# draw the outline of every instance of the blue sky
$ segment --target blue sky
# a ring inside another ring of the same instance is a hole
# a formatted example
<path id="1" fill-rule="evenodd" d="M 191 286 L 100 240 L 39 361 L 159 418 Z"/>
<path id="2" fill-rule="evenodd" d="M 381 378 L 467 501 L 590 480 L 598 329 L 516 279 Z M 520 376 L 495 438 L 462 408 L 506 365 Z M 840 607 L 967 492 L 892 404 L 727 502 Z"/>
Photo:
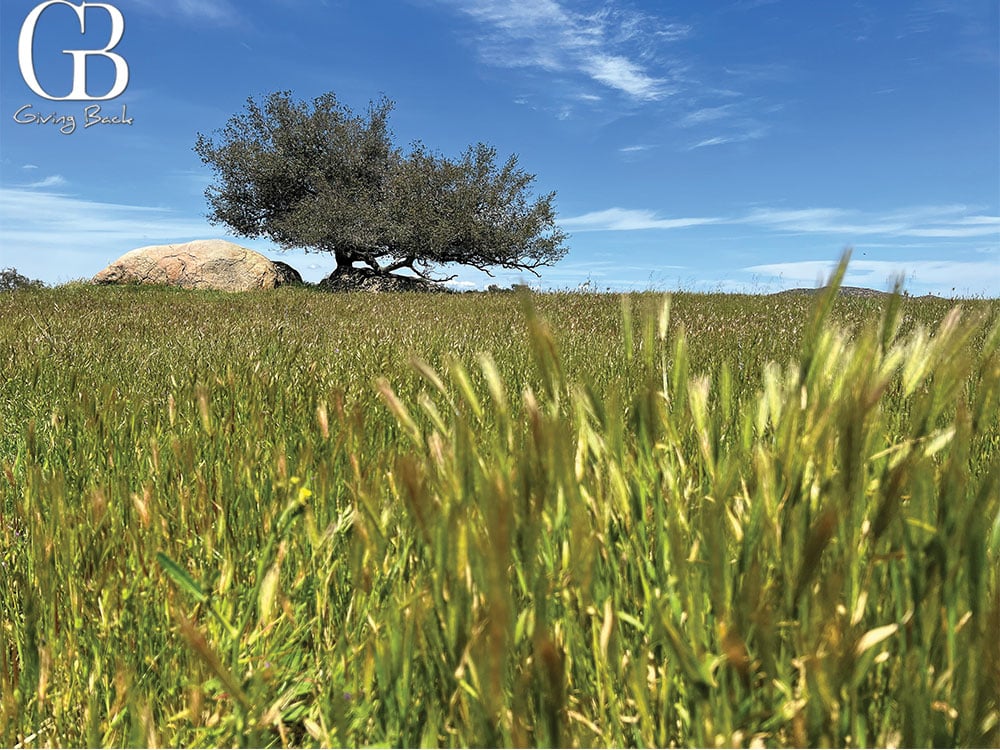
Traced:
<path id="1" fill-rule="evenodd" d="M 0 9 L 0 263 L 52 284 L 93 275 L 118 255 L 143 245 L 227 236 L 225 228 L 206 223 L 203 192 L 212 175 L 192 150 L 197 133 L 215 131 L 251 97 L 288 89 L 301 99 L 331 91 L 357 111 L 382 94 L 397 102 L 391 123 L 400 145 L 418 140 L 450 156 L 481 140 L 518 156 L 541 192 L 555 191 L 560 224 L 570 233 L 567 258 L 542 273 L 542 287 L 771 292 L 795 286 L 815 286 L 848 245 L 855 249 L 847 283 L 885 289 L 901 274 L 910 293 L 955 296 L 1000 296 L 1000 24 L 996 0 L 740 0 L 670 3 L 618 0 L 106 0 L 121 11 L 126 30 L 115 51 L 128 63 L 129 85 L 119 97 L 99 102 L 46 100 L 30 89 L 17 61 L 21 26 L 39 0 L 3 0 Z M 33 61 L 39 84 L 49 95 L 64 96 L 72 86 L 72 58 L 61 49 L 101 49 L 111 34 L 111 14 L 96 7 L 86 10 L 86 34 L 68 4 L 46 7 L 35 29 Z M 279 253 L 272 242 L 235 240 L 291 264 L 313 281 L 332 271 L 333 259 L 321 254 Z M 111 61 L 94 55 L 87 64 L 88 92 L 96 96 L 111 90 L 115 72 Z M 535 279 L 499 271 L 496 281 L 470 269 L 457 280 L 464 287 Z M 97 104 L 103 116 L 130 119 L 132 123 L 85 126 L 85 107 Z"/>

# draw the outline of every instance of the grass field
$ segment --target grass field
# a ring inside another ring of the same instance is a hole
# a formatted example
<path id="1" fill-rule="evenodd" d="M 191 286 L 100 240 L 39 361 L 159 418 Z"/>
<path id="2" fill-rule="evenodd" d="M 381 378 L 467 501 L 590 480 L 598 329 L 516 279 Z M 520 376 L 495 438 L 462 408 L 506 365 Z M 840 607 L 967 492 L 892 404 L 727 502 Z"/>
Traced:
<path id="1" fill-rule="evenodd" d="M 326 295 L 302 288 L 239 295 L 81 285 L 0 295 L 0 746 L 158 745 L 965 746 L 1000 745 L 1000 302 L 927 300 L 695 295 Z"/>

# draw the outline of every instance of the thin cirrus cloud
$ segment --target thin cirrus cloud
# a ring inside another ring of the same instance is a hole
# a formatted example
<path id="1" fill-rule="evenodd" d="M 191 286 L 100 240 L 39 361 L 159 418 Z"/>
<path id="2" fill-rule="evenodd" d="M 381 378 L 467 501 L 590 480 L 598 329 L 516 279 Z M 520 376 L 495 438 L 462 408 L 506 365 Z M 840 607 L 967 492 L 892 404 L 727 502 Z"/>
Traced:
<path id="1" fill-rule="evenodd" d="M 766 129 L 762 127 L 758 127 L 748 131 L 728 134 L 729 135 L 716 136 L 701 140 L 691 145 L 687 150 L 692 150 L 734 143 L 740 143 L 755 140 L 762 138 L 766 135 Z"/>
<path id="2" fill-rule="evenodd" d="M 626 8 L 616 0 L 608 0 L 599 11 L 588 12 L 564 0 L 432 0 L 473 21 L 470 38 L 481 61 L 491 66 L 542 72 L 547 82 L 544 96 L 563 100 L 563 105 L 552 107 L 561 120 L 572 116 L 575 109 L 564 102 L 602 103 L 603 110 L 613 106 L 615 97 L 632 106 L 670 107 L 672 124 L 699 133 L 685 149 L 692 150 L 763 139 L 771 129 L 759 116 L 775 108 L 754 114 L 766 104 L 762 99 L 747 100 L 743 91 L 765 81 L 789 79 L 788 68 L 772 65 L 749 65 L 708 70 L 697 58 L 685 55 L 674 45 L 696 34 L 691 24 L 669 20 L 659 13 L 644 12 Z"/>
<path id="3" fill-rule="evenodd" d="M 83 199 L 58 191 L 22 187 L 0 187 L 0 267 L 13 264 L 13 259 L 6 256 L 6 248 L 17 248 L 18 256 L 16 263 L 19 271 L 29 276 L 55 281 L 55 273 L 63 280 L 89 277 L 127 251 L 146 245 L 177 243 L 206 238 L 227 238 L 269 256 L 277 252 L 269 241 L 236 239 L 223 228 L 209 224 L 205 219 L 162 207 L 114 203 Z M 296 265 L 308 280 L 317 281 L 331 269 L 304 260 Z"/>
<path id="4" fill-rule="evenodd" d="M 57 175 L 51 175 L 42 179 L 29 184 L 27 187 L 32 188 L 45 188 L 60 187 L 66 185 L 67 183 L 66 179 L 61 175 L 55 174 Z"/>
<path id="5" fill-rule="evenodd" d="M 1000 235 L 1000 217 L 972 213 L 965 205 L 944 205 L 916 207 L 878 214 L 835 208 L 816 208 L 795 210 L 757 209 L 742 218 L 739 223 L 758 225 L 777 231 L 788 233 L 815 233 L 857 236 L 883 235 L 897 237 L 955 239 Z"/>
<path id="6" fill-rule="evenodd" d="M 728 104 L 708 107 L 703 107 L 688 113 L 683 116 L 679 123 L 683 127 L 691 127 L 710 122 L 727 119 L 733 116 L 736 106 L 733 102 Z"/>
<path id="7" fill-rule="evenodd" d="M 680 127 L 688 129 L 705 129 L 714 130 L 717 134 L 698 140 L 687 147 L 688 151 L 709 147 L 751 141 L 766 137 L 769 128 L 748 112 L 747 102 L 740 101 L 713 106 L 704 106 L 690 112 L 681 117 L 678 123 Z"/>
<path id="8" fill-rule="evenodd" d="M 666 81 L 660 78 L 654 78 L 646 74 L 641 66 L 625 57 L 618 55 L 606 55 L 600 54 L 587 59 L 581 67 L 594 80 L 611 88 L 617 89 L 638 100 L 656 100 L 668 92 L 665 87 Z"/>
<path id="9" fill-rule="evenodd" d="M 559 225 L 567 231 L 628 231 L 658 229 L 675 229 L 719 223 L 721 219 L 708 217 L 674 218 L 658 218 L 654 211 L 616 208 L 610 208 L 560 220 Z"/>
<path id="10" fill-rule="evenodd" d="M 176 241 L 180 237 L 194 238 L 219 233 L 202 220 L 193 220 L 163 208 L 110 203 L 80 199 L 65 194 L 28 189 L 0 188 L 0 220 L 3 244 L 27 249 L 46 250 L 56 247 L 76 249 L 84 252 L 103 251 L 119 254 L 146 240 Z"/>
<path id="11" fill-rule="evenodd" d="M 948 239 L 963 239 L 981 237 L 1000 237 L 1000 217 L 975 213 L 965 205 L 943 205 L 914 207 L 877 214 L 837 208 L 782 209 L 758 208 L 741 216 L 686 218 L 659 218 L 654 211 L 642 209 L 609 208 L 562 219 L 559 224 L 568 231 L 620 231 L 676 229 L 709 224 L 721 224 L 753 226 L 781 234 L 814 234 L 835 235 L 846 241 L 861 237 L 879 236 L 905 238 Z"/>
<path id="12" fill-rule="evenodd" d="M 650 71 L 649 53 L 659 44 L 676 41 L 690 34 L 691 28 L 683 24 L 664 23 L 645 14 L 608 7 L 599 12 L 588 14 L 569 9 L 555 0 L 439 0 L 476 21 L 482 28 L 476 39 L 477 49 L 485 63 L 503 67 L 537 67 L 549 72 L 575 73 L 638 102 L 664 99 L 678 89 L 667 72 Z"/>

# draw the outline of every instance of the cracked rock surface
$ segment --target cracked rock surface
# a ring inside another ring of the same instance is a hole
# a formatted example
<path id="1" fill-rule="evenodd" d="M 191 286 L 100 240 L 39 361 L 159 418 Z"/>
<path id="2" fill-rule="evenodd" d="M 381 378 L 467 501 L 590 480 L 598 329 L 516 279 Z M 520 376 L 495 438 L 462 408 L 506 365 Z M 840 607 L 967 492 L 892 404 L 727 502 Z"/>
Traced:
<path id="1" fill-rule="evenodd" d="M 93 282 L 99 284 L 162 284 L 194 289 L 212 289 L 226 291 L 248 291 L 258 289 L 270 289 L 289 283 L 301 283 L 301 276 L 287 264 L 274 262 L 259 253 L 228 241 L 217 240 L 198 240 L 186 243 L 142 247 L 126 253 L 93 277 Z"/>

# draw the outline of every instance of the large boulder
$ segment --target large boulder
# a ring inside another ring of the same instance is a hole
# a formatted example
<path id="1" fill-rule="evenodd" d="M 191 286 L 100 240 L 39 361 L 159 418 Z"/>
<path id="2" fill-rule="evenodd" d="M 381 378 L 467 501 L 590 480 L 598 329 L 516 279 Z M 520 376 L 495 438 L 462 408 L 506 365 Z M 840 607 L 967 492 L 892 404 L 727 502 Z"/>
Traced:
<path id="1" fill-rule="evenodd" d="M 288 264 L 280 261 L 272 261 L 277 275 L 277 286 L 292 285 L 300 285 L 304 284 L 303 278 L 298 271 Z"/>
<path id="2" fill-rule="evenodd" d="M 198 240 L 185 243 L 142 247 L 126 253 L 93 277 L 93 282 L 99 284 L 162 284 L 194 289 L 212 289 L 226 291 L 246 291 L 260 289 L 270 289 L 289 283 L 301 283 L 301 276 L 287 264 L 274 262 L 259 253 L 225 240 Z"/>

